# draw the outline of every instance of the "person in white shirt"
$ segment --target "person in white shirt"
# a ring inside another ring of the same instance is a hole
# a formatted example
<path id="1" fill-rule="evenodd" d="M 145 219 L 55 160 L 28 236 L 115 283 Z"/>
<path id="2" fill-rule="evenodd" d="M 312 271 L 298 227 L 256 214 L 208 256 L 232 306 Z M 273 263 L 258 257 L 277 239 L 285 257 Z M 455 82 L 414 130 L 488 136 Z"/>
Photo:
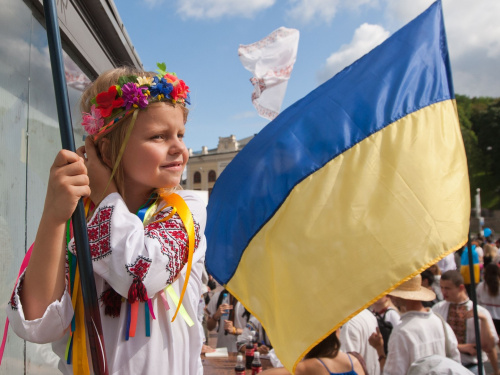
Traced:
<path id="1" fill-rule="evenodd" d="M 480 282 L 476 288 L 476 292 L 478 304 L 486 308 L 490 313 L 498 335 L 500 331 L 500 268 L 495 264 L 489 264 L 485 267 L 484 274 L 484 281 Z"/>
<path id="2" fill-rule="evenodd" d="M 419 273 L 418 275 L 405 282 L 389 293 L 395 305 L 405 312 L 401 317 L 401 323 L 394 328 L 390 337 L 387 358 L 384 353 L 383 338 L 379 331 L 372 334 L 369 340 L 370 344 L 375 347 L 379 356 L 380 366 L 384 375 L 397 375 L 406 374 L 411 364 L 420 358 L 435 354 L 450 358 L 457 362 L 461 361 L 457 345 L 457 341 L 450 326 L 430 310 L 423 306 L 422 301 L 431 301 L 437 297 L 434 292 L 421 286 L 421 277 Z"/>
<path id="3" fill-rule="evenodd" d="M 222 291 L 214 293 L 207 307 L 208 316 L 207 323 L 208 330 L 217 329 L 217 348 L 227 347 L 228 352 L 237 352 L 237 338 L 242 332 L 250 315 L 245 316 L 245 307 L 240 303 L 230 294 L 225 290 Z M 223 293 L 227 293 L 229 297 L 229 304 L 223 303 L 222 299 Z M 228 318 L 221 321 L 224 313 L 228 314 Z"/>
<path id="4" fill-rule="evenodd" d="M 376 317 L 368 309 L 364 309 L 341 327 L 340 334 L 341 351 L 346 352 L 356 352 L 360 354 L 365 361 L 367 371 L 371 375 L 380 375 L 380 367 L 378 361 L 378 355 L 376 349 L 369 345 L 368 340 L 371 334 L 376 331 L 378 325 Z"/>
<path id="5" fill-rule="evenodd" d="M 456 270 L 457 268 L 455 261 L 455 257 L 454 253 L 450 253 L 449 255 L 438 261 L 437 265 L 442 273 L 443 273 L 449 270 Z"/>
<path id="6" fill-rule="evenodd" d="M 468 297 L 465 287 L 462 275 L 457 271 L 448 271 L 443 274 L 440 281 L 442 293 L 445 300 L 440 302 L 432 307 L 433 311 L 443 317 L 451 326 L 457 338 L 462 364 L 474 373 L 478 373 L 476 346 L 476 336 L 473 319 L 473 304 Z M 492 366 L 496 375 L 498 372 L 497 358 L 495 347 L 499 340 L 497 333 L 490 314 L 483 306 L 477 306 L 480 323 L 480 342 L 482 350 L 486 352 L 491 361 Z"/>
<path id="7" fill-rule="evenodd" d="M 400 314 L 398 310 L 394 305 L 388 295 L 385 295 L 378 300 L 373 304 L 371 305 L 370 310 L 374 313 L 380 315 L 384 315 L 384 320 L 390 322 L 394 328 L 396 326 L 401 322 Z"/>

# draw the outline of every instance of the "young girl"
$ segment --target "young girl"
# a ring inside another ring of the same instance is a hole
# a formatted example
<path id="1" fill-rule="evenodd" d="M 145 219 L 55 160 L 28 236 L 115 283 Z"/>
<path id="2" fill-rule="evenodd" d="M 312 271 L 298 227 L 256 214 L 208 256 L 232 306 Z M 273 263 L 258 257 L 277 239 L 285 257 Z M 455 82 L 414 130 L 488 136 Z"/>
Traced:
<path id="1" fill-rule="evenodd" d="M 476 289 L 477 299 L 478 303 L 487 309 L 491 314 L 497 333 L 500 333 L 500 270 L 497 264 L 491 263 L 485 267 L 484 280 L 479 283 Z"/>
<path id="2" fill-rule="evenodd" d="M 325 374 L 336 375 L 365 375 L 366 373 L 364 360 L 360 357 L 358 353 L 345 353 L 340 350 L 339 332 L 337 329 L 312 349 L 297 366 L 295 373 L 297 375 L 321 375 Z M 264 371 L 263 374 L 276 375 L 285 375 L 290 374 L 285 368 L 276 368 Z"/>
<path id="3" fill-rule="evenodd" d="M 73 239 L 65 246 L 66 224 L 81 197 L 89 197 L 93 204 L 88 215 L 88 232 L 97 293 L 100 298 L 100 308 L 109 374 L 149 374 L 160 372 L 171 374 L 203 374 L 201 359 L 202 333 L 196 318 L 206 246 L 204 232 L 206 216 L 205 205 L 195 194 L 178 190 L 182 173 L 188 159 L 188 151 L 183 141 L 189 101 L 188 86 L 174 75 L 166 72 L 164 64 L 158 64 L 159 75 L 126 68 L 115 69 L 101 75 L 82 95 L 83 125 L 90 135 L 76 153 L 65 150 L 59 152 L 51 168 L 44 209 L 28 266 L 19 280 L 8 308 L 8 317 L 15 332 L 26 340 L 39 343 L 53 342 L 53 350 L 61 359 L 58 369 L 67 374 L 73 373 L 71 365 L 71 350 L 65 351 L 73 345 L 73 358 L 78 355 L 71 339 L 75 327 L 70 329 L 74 312 L 70 294 L 79 288 L 73 281 L 75 244 Z M 182 289 L 186 288 L 179 315 L 172 321 Z"/>

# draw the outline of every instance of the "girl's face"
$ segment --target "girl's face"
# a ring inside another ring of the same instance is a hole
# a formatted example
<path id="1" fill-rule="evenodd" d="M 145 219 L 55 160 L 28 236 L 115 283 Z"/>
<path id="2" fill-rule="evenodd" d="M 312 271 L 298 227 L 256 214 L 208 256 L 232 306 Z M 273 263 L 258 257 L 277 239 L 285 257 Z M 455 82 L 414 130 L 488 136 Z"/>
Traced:
<path id="1" fill-rule="evenodd" d="M 123 156 L 124 184 L 126 191 L 142 189 L 150 191 L 157 188 L 167 188 L 177 186 L 180 182 L 182 174 L 188 160 L 188 151 L 183 140 L 185 130 L 184 121 L 184 112 L 180 105 L 174 106 L 164 103 L 160 103 L 151 106 L 139 113 Z"/>

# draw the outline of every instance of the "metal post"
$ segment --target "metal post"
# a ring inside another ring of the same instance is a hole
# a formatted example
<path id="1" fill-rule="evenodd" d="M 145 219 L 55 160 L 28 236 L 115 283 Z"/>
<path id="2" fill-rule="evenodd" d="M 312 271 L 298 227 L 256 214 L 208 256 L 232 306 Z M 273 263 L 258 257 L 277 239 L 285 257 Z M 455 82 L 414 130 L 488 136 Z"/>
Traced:
<path id="1" fill-rule="evenodd" d="M 483 375 L 483 366 L 481 345 L 480 336 L 479 317 L 478 319 L 477 301 L 475 287 L 474 268 L 470 234 L 469 232 L 468 238 L 468 242 L 467 246 L 468 250 L 469 269 L 471 282 L 470 298 L 473 303 L 474 325 L 476 341 L 476 346 L 478 365 L 478 374 Z"/>
<path id="2" fill-rule="evenodd" d="M 81 199 L 72 217 L 77 256 L 80 273 L 81 286 L 85 315 L 85 319 L 94 373 L 107 375 L 108 373 L 100 315 L 89 245 L 84 207 Z M 75 147 L 65 75 L 56 4 L 54 0 L 43 0 L 53 80 L 56 98 L 61 139 L 63 148 L 75 152 Z"/>
<path id="3" fill-rule="evenodd" d="M 480 187 L 476 189 L 475 201 L 475 205 L 476 217 L 478 220 L 478 234 L 483 235 L 483 231 L 484 219 L 481 215 L 481 206 L 480 191 Z"/>

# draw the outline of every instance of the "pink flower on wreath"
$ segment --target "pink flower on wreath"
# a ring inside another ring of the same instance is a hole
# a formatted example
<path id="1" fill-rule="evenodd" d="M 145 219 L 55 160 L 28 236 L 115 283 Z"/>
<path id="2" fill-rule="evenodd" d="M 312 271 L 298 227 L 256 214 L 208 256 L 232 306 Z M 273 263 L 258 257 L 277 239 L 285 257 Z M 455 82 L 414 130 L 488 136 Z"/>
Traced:
<path id="1" fill-rule="evenodd" d="M 122 98 L 126 107 L 127 112 L 131 107 L 140 108 L 142 109 L 147 107 L 148 103 L 147 96 L 143 91 L 147 87 L 138 87 L 135 83 L 129 82 L 122 86 Z"/>
<path id="2" fill-rule="evenodd" d="M 102 118 L 101 111 L 93 104 L 90 109 L 90 113 L 83 113 L 82 120 L 82 124 L 86 132 L 90 135 L 96 134 L 104 124 L 104 119 Z"/>

